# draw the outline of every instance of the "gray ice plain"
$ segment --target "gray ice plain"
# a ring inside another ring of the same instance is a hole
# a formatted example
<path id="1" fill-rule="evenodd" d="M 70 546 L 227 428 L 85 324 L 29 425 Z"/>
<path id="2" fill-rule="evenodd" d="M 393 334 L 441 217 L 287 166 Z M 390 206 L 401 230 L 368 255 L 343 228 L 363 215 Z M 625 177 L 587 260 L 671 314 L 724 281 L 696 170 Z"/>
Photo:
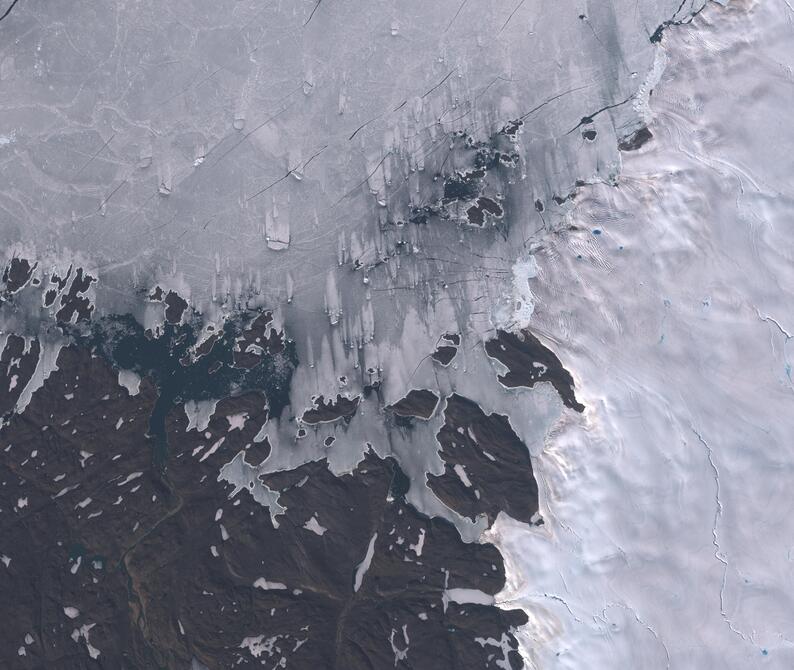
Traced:
<path id="1" fill-rule="evenodd" d="M 266 306 L 288 330 L 303 362 L 289 391 L 294 408 L 343 392 L 353 397 L 388 370 L 382 381 L 387 403 L 438 375 L 428 356 L 445 332 L 466 332 L 463 353 L 442 378 L 458 376 L 477 387 L 467 367 L 490 365 L 477 344 L 496 327 L 517 328 L 527 324 L 533 304 L 527 281 L 536 272 L 530 245 L 565 208 L 576 183 L 615 179 L 619 167 L 618 142 L 643 126 L 641 109 L 657 48 L 649 39 L 661 25 L 688 19 L 703 3 L 620 3 L 561 13 L 536 2 L 501 6 L 472 3 L 396 6 L 380 2 L 363 11 L 354 3 L 286 8 L 280 4 L 212 3 L 181 6 L 157 2 L 142 7 L 108 6 L 61 13 L 58 6 L 16 7 L 2 24 L 9 36 L 2 67 L 3 119 L 3 231 L 7 255 L 40 259 L 40 270 L 66 272 L 71 264 L 83 266 L 99 280 L 87 290 L 98 314 L 131 312 L 149 329 L 163 321 L 162 306 L 141 299 L 154 284 L 180 292 L 211 326 L 239 307 Z M 480 227 L 468 225 L 464 208 L 449 207 L 444 221 L 415 226 L 416 212 L 437 205 L 441 197 L 439 175 L 472 170 L 467 141 L 487 144 L 509 122 L 522 121 L 522 136 L 504 135 L 500 149 L 514 153 L 513 163 L 485 177 L 480 187 L 506 212 Z M 46 315 L 34 303 L 28 312 L 10 314 L 7 330 L 46 329 Z M 37 379 L 45 378 L 58 353 L 53 342 Z M 521 435 L 527 444 L 536 443 L 543 429 Z M 347 461 L 355 463 L 364 441 L 357 440 Z M 273 457 L 304 460 L 315 456 L 289 453 Z M 499 395 L 490 404 L 518 401 Z"/>
<path id="2" fill-rule="evenodd" d="M 254 439 L 274 449 L 256 468 L 236 454 L 217 475 L 268 508 L 275 525 L 285 508 L 259 477 L 325 458 L 336 475 L 353 471 L 368 449 L 395 457 L 412 483 L 407 500 L 423 513 L 450 519 L 466 541 L 495 541 L 508 561 L 508 585 L 495 602 L 527 611 L 531 621 L 520 632 L 524 662 L 536 668 L 790 667 L 792 662 L 791 527 L 786 489 L 793 455 L 785 447 L 792 385 L 786 351 L 791 295 L 785 281 L 791 246 L 784 227 L 791 212 L 789 130 L 783 112 L 792 105 L 790 36 L 794 14 L 784 2 L 730 4 L 617 2 L 562 8 L 539 2 L 374 3 L 325 2 L 294 5 L 241 2 L 83 6 L 19 3 L 0 25 L 0 232 L 6 256 L 36 259 L 41 273 L 64 272 L 73 263 L 99 279 L 88 291 L 97 314 L 129 312 L 154 333 L 163 326 L 162 306 L 143 299 L 155 284 L 184 296 L 208 326 L 218 327 L 240 308 L 266 307 L 294 341 L 300 362 L 289 388 L 291 412 L 300 416 L 320 397 L 363 398 L 349 424 L 319 422 L 298 440 L 296 422 L 268 420 Z M 501 514 L 492 528 L 450 510 L 425 484 L 425 475 L 444 471 L 434 440 L 443 419 L 439 411 L 408 434 L 390 428 L 363 389 L 375 382 L 387 406 L 420 387 L 464 395 L 488 413 L 504 413 L 530 453 L 540 488 L 542 527 L 524 525 Z M 493 381 L 502 370 L 483 350 L 495 330 L 528 327 L 553 348 L 575 379 L 584 416 L 565 408 L 549 386 L 507 391 Z M 43 344 L 36 371 L 15 406 L 19 414 L 55 368 L 62 341 L 52 327 L 52 312 L 31 301 L 3 315 L 3 332 L 38 336 Z M 509 158 L 478 181 L 479 193 L 499 205 L 480 227 L 467 218 L 469 199 L 443 206 L 444 177 L 476 170 L 470 147 L 478 143 Z M 446 367 L 429 358 L 446 333 L 461 333 L 457 356 Z M 189 428 L 205 429 L 216 404 L 185 404 Z M 636 152 L 619 152 L 617 146 L 648 124 L 655 137 Z M 486 594 L 449 588 L 449 599 L 476 603 Z M 118 380 L 129 389 L 141 381 L 123 370 Z M 484 637 L 481 644 L 505 653 L 502 641 Z M 355 573 L 359 585 L 370 561 L 364 559 Z M 494 136 L 520 118 L 519 131 Z M 663 41 L 650 39 L 664 25 Z"/>

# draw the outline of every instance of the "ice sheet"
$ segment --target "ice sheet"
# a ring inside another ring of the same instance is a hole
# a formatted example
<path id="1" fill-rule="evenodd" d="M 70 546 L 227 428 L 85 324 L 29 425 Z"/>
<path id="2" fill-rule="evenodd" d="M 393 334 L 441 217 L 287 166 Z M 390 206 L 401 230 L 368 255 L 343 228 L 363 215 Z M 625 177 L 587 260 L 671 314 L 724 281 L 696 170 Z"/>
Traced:
<path id="1" fill-rule="evenodd" d="M 690 27 L 667 31 L 664 44 L 670 64 L 652 96 L 654 141 L 636 154 L 626 154 L 617 188 L 605 186 L 586 189 L 569 219 L 580 227 L 540 252 L 534 327 L 558 337 L 565 362 L 575 373 L 587 411 L 583 422 L 564 420 L 553 432 L 536 461 L 544 492 L 544 527 L 528 530 L 502 517 L 491 535 L 508 553 L 513 581 L 501 596 L 507 606 L 523 602 L 533 617 L 524 640 L 537 667 L 576 668 L 789 668 L 794 662 L 794 617 L 790 481 L 794 472 L 792 386 L 788 351 L 794 303 L 790 225 L 794 211 L 792 131 L 786 115 L 794 102 L 791 8 L 782 2 L 741 2 L 724 9 L 711 5 Z"/>

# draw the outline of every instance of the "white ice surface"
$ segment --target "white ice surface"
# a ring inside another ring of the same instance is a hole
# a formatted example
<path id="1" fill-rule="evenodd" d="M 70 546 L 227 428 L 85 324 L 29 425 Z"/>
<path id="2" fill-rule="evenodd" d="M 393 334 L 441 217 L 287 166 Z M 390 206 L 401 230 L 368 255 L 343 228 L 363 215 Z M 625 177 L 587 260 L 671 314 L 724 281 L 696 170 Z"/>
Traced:
<path id="1" fill-rule="evenodd" d="M 189 431 L 194 428 L 199 432 L 206 430 L 218 404 L 218 400 L 189 400 L 184 405 L 185 413 L 188 419 L 188 425 L 185 431 Z"/>
<path id="2" fill-rule="evenodd" d="M 327 532 L 327 528 L 322 526 L 318 521 L 316 516 L 313 516 L 302 526 L 306 529 L 320 536 Z"/>
<path id="3" fill-rule="evenodd" d="M 119 370 L 118 379 L 119 385 L 127 389 L 130 396 L 137 395 L 140 391 L 141 378 L 138 374 L 130 370 Z"/>
<path id="4" fill-rule="evenodd" d="M 461 604 L 474 604 L 489 605 L 494 603 L 494 597 L 478 589 L 462 588 L 451 588 L 444 591 L 442 596 L 445 606 L 449 601 Z"/>
<path id="5" fill-rule="evenodd" d="M 149 0 L 139 3 L 18 3 L 0 27 L 0 171 L 5 187 L 0 194 L 0 239 L 33 242 L 40 253 L 52 246 L 62 255 L 78 248 L 93 256 L 92 267 L 123 294 L 131 274 L 136 281 L 184 276 L 197 301 L 244 294 L 252 286 L 276 297 L 288 285 L 314 309 L 327 275 L 335 268 L 337 243 L 361 234 L 373 242 L 362 221 L 375 223 L 394 195 L 386 186 L 432 163 L 434 149 L 445 146 L 449 133 L 464 128 L 487 135 L 509 120 L 524 116 L 532 135 L 532 160 L 525 164 L 528 196 L 546 199 L 568 191 L 576 178 L 609 177 L 617 163 L 615 135 L 631 130 L 638 120 L 629 102 L 653 61 L 654 47 L 648 38 L 661 22 L 695 11 L 704 0 L 622 0 L 561 6 L 540 2 L 409 1 L 265 3 L 254 0 L 195 0 L 189 3 Z M 611 106 L 594 120 L 600 135 L 587 151 L 574 128 L 582 117 Z M 121 299 L 99 286 L 104 304 Z M 294 263 L 296 253 L 312 268 L 308 273 Z"/>
<path id="6" fill-rule="evenodd" d="M 735 2 L 726 9 L 712 4 L 691 27 L 668 29 L 663 42 L 670 62 L 649 103 L 656 116 L 651 145 L 625 156 L 619 186 L 586 188 L 569 219 L 581 229 L 559 236 L 537 255 L 539 267 L 533 327 L 558 341 L 563 363 L 576 374 L 579 396 L 588 408 L 583 418 L 565 415 L 534 460 L 542 497 L 545 525 L 531 530 L 501 516 L 489 536 L 506 552 L 511 580 L 497 599 L 507 606 L 523 606 L 531 617 L 522 637 L 532 664 L 552 669 L 685 668 L 738 670 L 794 667 L 794 520 L 791 491 L 794 474 L 794 398 L 788 347 L 794 328 L 794 240 L 791 229 L 794 218 L 794 132 L 789 111 L 794 107 L 794 10 L 781 0 L 763 3 Z"/>
<path id="7" fill-rule="evenodd" d="M 254 583 L 254 588 L 259 588 L 265 590 L 284 590 L 288 587 L 282 583 L 278 582 L 272 582 L 268 581 L 264 578 L 258 578 Z"/>
<path id="8" fill-rule="evenodd" d="M 35 392 L 42 387 L 45 382 L 53 372 L 57 370 L 57 362 L 58 356 L 64 344 L 63 340 L 59 338 L 45 337 L 39 339 L 40 348 L 39 357 L 34 372 L 26 385 L 21 392 L 16 404 L 15 409 L 16 413 L 22 413 L 30 402 Z"/>
<path id="9" fill-rule="evenodd" d="M 374 553 L 375 543 L 377 539 L 377 532 L 371 538 L 367 548 L 365 556 L 356 568 L 354 583 L 354 591 L 357 592 L 361 586 L 365 575 L 370 566 Z"/>

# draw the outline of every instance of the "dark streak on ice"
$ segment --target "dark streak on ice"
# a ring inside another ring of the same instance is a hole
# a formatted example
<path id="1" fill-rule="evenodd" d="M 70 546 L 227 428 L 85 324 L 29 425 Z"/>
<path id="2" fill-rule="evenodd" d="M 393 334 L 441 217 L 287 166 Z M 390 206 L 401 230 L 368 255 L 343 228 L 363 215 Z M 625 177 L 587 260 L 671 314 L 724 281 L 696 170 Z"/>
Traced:
<path id="1" fill-rule="evenodd" d="M 0 15 L 0 21 L 4 20 L 10 13 L 16 4 L 17 4 L 18 0 L 12 0 L 11 4 L 8 7 L 2 15 Z"/>
<path id="2" fill-rule="evenodd" d="M 582 117 L 579 123 L 565 134 L 569 134 L 575 131 L 584 125 L 592 124 L 595 117 L 604 112 L 621 106 L 631 101 L 634 96 L 632 95 L 621 101 L 605 106 L 586 116 Z"/>
<path id="3" fill-rule="evenodd" d="M 651 43 L 661 43 L 664 31 L 671 26 L 675 26 L 686 25 L 690 23 L 704 10 L 707 5 L 705 1 L 700 8 L 690 13 L 686 18 L 679 20 L 675 18 L 682 10 L 687 1 L 688 0 L 682 0 L 681 3 L 671 19 L 665 21 L 657 27 L 653 34 L 649 38 Z"/>
<path id="4" fill-rule="evenodd" d="M 437 84 L 424 93 L 421 97 L 425 98 L 440 87 L 443 83 L 447 81 L 457 69 L 457 67 L 455 67 Z"/>

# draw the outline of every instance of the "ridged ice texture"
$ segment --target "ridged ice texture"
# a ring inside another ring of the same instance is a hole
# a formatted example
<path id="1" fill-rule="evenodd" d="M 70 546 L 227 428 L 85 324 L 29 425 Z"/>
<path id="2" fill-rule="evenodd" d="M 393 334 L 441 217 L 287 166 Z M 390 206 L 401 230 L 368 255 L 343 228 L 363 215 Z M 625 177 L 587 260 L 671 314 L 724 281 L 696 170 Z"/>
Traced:
<path id="1" fill-rule="evenodd" d="M 559 339 L 565 364 L 575 371 L 587 409 L 584 422 L 563 420 L 536 461 L 548 524 L 530 532 L 502 519 L 494 533 L 509 556 L 515 578 L 501 598 L 523 603 L 534 616 L 526 635 L 539 668 L 790 668 L 794 663 L 794 624 L 791 481 L 794 474 L 794 422 L 790 340 L 794 330 L 792 147 L 794 139 L 788 113 L 794 103 L 793 13 L 786 3 L 741 2 L 724 9 L 711 5 L 689 29 L 675 29 L 664 36 L 669 65 L 652 98 L 654 143 L 625 159 L 618 188 L 589 188 L 570 216 L 581 228 L 541 254 L 534 325 Z"/>

